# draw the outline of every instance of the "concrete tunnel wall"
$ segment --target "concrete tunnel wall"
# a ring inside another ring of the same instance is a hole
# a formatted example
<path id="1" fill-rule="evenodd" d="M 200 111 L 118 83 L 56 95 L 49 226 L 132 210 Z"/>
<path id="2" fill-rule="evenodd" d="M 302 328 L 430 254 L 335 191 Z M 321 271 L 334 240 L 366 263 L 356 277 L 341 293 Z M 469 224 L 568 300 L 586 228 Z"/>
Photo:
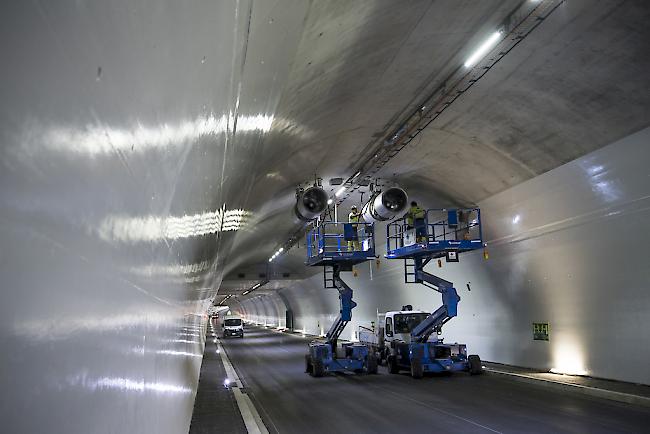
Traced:
<path id="1" fill-rule="evenodd" d="M 650 384 L 650 338 L 647 333 L 647 313 L 650 308 L 650 269 L 647 262 L 647 247 L 650 242 L 650 174 L 647 164 L 650 159 L 650 129 L 646 129 L 479 203 L 484 221 L 484 238 L 489 244 L 489 260 L 485 261 L 481 250 L 463 254 L 459 264 L 428 265 L 428 270 L 454 282 L 460 296 L 459 315 L 445 326 L 443 335 L 447 341 L 466 342 L 470 353 L 477 353 L 485 360 L 544 369 L 556 369 L 566 372 L 585 372 L 591 376 Z M 377 246 L 382 258 L 370 279 L 370 264 L 359 264 L 357 279 L 347 274 L 347 281 L 354 290 L 357 304 L 351 321 L 342 337 L 353 340 L 358 326 L 375 320 L 377 311 L 394 310 L 411 303 L 415 309 L 432 310 L 440 305 L 440 295 L 424 286 L 403 284 L 403 262 L 383 259 L 385 226 L 377 227 Z M 294 329 L 317 335 L 326 331 L 339 310 L 336 290 L 322 289 L 322 276 L 320 272 L 282 291 L 294 308 Z M 284 316 L 283 304 L 277 295 L 269 294 L 241 304 L 247 318 L 253 321 L 275 323 Z M 532 322 L 549 322 L 550 341 L 532 341 Z"/>

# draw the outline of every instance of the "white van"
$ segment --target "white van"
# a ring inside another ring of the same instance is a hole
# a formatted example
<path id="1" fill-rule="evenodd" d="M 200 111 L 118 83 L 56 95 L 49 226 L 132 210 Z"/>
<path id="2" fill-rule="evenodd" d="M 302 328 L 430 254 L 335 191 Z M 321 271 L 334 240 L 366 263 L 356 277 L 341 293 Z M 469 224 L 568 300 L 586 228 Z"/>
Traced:
<path id="1" fill-rule="evenodd" d="M 226 315 L 222 324 L 223 330 L 223 337 L 237 336 L 243 339 L 244 335 L 243 326 L 243 322 L 241 318 L 235 315 Z"/>

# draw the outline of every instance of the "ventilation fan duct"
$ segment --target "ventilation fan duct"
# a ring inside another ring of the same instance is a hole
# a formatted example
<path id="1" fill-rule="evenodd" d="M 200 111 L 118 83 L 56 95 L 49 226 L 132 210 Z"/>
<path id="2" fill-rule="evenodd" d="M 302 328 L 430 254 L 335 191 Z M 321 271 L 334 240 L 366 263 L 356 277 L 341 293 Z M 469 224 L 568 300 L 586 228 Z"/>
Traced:
<path id="1" fill-rule="evenodd" d="M 295 209 L 295 213 L 298 218 L 303 221 L 309 221 L 314 219 L 320 215 L 327 207 L 328 195 L 321 187 L 312 186 L 298 193 Z"/>
<path id="2" fill-rule="evenodd" d="M 404 212 L 408 205 L 408 197 L 406 192 L 402 189 L 398 187 L 391 187 L 384 191 L 375 193 L 364 206 L 362 210 L 362 214 L 365 221 L 369 223 L 376 221 L 386 221 Z"/>

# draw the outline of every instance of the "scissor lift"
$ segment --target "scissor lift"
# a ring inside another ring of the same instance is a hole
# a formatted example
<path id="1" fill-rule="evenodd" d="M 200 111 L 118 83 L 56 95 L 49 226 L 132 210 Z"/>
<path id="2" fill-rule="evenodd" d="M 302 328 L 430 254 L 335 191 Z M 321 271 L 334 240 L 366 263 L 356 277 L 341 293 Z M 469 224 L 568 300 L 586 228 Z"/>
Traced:
<path id="1" fill-rule="evenodd" d="M 482 366 L 479 356 L 475 355 L 468 356 L 465 344 L 445 344 L 441 338 L 429 339 L 433 333 L 439 334 L 444 324 L 457 315 L 457 306 L 460 299 L 453 283 L 425 271 L 424 267 L 433 259 L 445 257 L 448 262 L 457 262 L 460 253 L 483 248 L 480 209 L 428 209 L 422 221 L 415 221 L 411 227 L 404 218 L 387 225 L 387 248 L 386 259 L 404 259 L 404 277 L 406 283 L 420 283 L 442 294 L 442 305 L 411 331 L 411 343 L 394 343 L 388 359 L 390 373 L 398 373 L 400 369 L 409 369 L 413 378 L 421 378 L 425 372 L 439 372 L 468 371 L 472 374 L 482 373 Z"/>
<path id="2" fill-rule="evenodd" d="M 309 345 L 309 352 L 305 357 L 305 371 L 315 377 L 320 377 L 329 372 L 351 371 L 357 373 L 377 373 L 377 360 L 364 344 L 354 343 L 346 344 L 339 350 L 337 345 L 339 337 L 352 316 L 352 310 L 357 304 L 352 300 L 353 290 L 339 277 L 342 271 L 352 271 L 354 265 L 375 258 L 374 234 L 374 225 L 366 223 L 355 223 L 325 222 L 309 232 L 307 236 L 307 266 L 324 266 L 324 287 L 335 288 L 339 292 L 340 312 L 324 338 L 312 341 Z"/>

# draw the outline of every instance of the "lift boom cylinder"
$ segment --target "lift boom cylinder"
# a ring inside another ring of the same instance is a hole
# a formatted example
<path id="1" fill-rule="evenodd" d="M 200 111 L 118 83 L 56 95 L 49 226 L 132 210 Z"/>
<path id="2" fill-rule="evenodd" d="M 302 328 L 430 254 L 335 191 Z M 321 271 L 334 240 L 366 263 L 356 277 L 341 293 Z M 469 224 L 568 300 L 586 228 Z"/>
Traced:
<path id="1" fill-rule="evenodd" d="M 415 263 L 415 272 L 416 282 L 425 284 L 440 293 L 442 296 L 443 305 L 430 315 L 411 332 L 412 339 L 418 342 L 426 342 L 433 332 L 439 332 L 444 324 L 452 318 L 457 316 L 457 306 L 460 299 L 452 283 L 439 277 L 426 272 L 423 269 L 426 262 L 420 258 L 416 258 Z"/>
<path id="2" fill-rule="evenodd" d="M 353 294 L 352 290 L 340 277 L 340 273 L 341 269 L 340 265 L 336 264 L 333 267 L 333 276 L 334 284 L 339 293 L 340 306 L 340 310 L 339 314 L 327 333 L 326 336 L 327 341 L 335 346 L 337 341 L 343 330 L 352 317 L 352 309 L 358 305 L 352 300 Z"/>

